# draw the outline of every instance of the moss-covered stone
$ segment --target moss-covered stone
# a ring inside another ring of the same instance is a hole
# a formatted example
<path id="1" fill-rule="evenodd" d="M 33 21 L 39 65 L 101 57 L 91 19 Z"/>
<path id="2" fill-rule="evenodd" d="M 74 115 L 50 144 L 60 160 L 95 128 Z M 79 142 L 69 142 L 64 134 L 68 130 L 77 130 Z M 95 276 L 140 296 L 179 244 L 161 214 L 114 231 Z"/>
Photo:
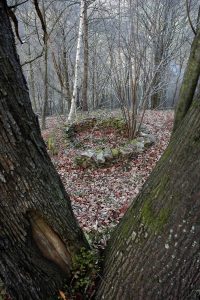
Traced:
<path id="1" fill-rule="evenodd" d="M 119 131 L 123 131 L 126 127 L 126 124 L 122 118 L 119 118 L 114 117 L 106 119 L 105 119 L 100 122 L 99 125 L 99 126 L 104 128 L 109 127 L 113 128 Z"/>
<path id="2" fill-rule="evenodd" d="M 115 148 L 111 149 L 111 150 L 113 157 L 114 158 L 115 158 L 119 157 L 120 153 L 119 149 Z"/>
<path id="3" fill-rule="evenodd" d="M 74 162 L 75 164 L 84 168 L 87 168 L 92 166 L 92 162 L 91 162 L 90 158 L 86 157 L 82 157 L 79 156 L 75 157 Z"/>
<path id="4" fill-rule="evenodd" d="M 138 142 L 137 139 L 134 139 L 129 142 L 131 145 L 137 145 Z"/>
<path id="5" fill-rule="evenodd" d="M 78 132 L 82 132 L 84 131 L 92 128 L 97 124 L 98 120 L 95 118 L 87 118 L 79 122 L 74 124 L 75 131 Z"/>

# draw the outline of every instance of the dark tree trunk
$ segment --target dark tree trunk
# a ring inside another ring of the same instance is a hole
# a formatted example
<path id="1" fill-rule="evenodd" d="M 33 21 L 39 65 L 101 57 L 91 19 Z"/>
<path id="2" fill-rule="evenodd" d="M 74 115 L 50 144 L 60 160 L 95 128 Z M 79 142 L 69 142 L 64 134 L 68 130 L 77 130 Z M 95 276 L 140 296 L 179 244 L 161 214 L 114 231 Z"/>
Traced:
<path id="1" fill-rule="evenodd" d="M 162 98 L 162 91 L 158 91 L 154 93 L 153 94 L 151 97 L 151 109 L 158 109 L 159 106 Z M 157 78 L 155 78 L 154 85 L 156 86 L 158 85 L 160 81 L 159 77 Z"/>
<path id="2" fill-rule="evenodd" d="M 49 96 L 48 89 L 48 38 L 46 34 L 45 34 L 44 51 L 44 97 L 42 107 L 42 112 L 41 125 L 42 129 L 46 129 L 46 119 L 48 108 L 48 100 Z"/>
<path id="3" fill-rule="evenodd" d="M 200 217 L 200 161 L 199 157 L 200 149 L 200 105 L 198 99 L 185 118 L 181 127 L 177 130 L 163 156 L 147 181 L 142 191 L 133 203 L 113 235 L 107 250 L 104 269 L 103 278 L 98 294 L 97 299 L 133 300 L 162 299 L 198 299 L 198 293 L 200 285 L 200 245 L 199 241 L 200 231 L 199 221 Z"/>
<path id="4" fill-rule="evenodd" d="M 66 38 L 64 29 L 62 30 L 63 44 L 63 61 L 64 75 L 63 73 L 64 79 L 64 94 L 65 96 L 67 109 L 65 110 L 68 112 L 70 111 L 71 103 L 72 93 L 71 93 L 69 77 L 69 64 L 67 55 L 66 44 Z"/>
<path id="5" fill-rule="evenodd" d="M 153 81 L 153 89 L 155 89 L 155 91 L 153 91 L 153 93 L 151 97 L 151 109 L 157 109 L 159 106 L 162 99 L 163 93 L 160 86 L 162 82 L 162 79 L 161 74 L 164 75 L 164 66 L 162 69 L 161 67 L 163 56 L 164 49 L 163 48 L 163 43 L 162 39 L 158 38 L 158 41 L 155 46 L 156 48 L 155 50 L 154 67 L 156 73 Z"/>
<path id="6" fill-rule="evenodd" d="M 70 111 L 71 103 L 71 93 L 69 79 L 69 70 L 68 66 L 67 53 L 65 49 L 63 52 L 63 57 L 64 73 L 65 89 L 64 89 L 67 107 L 67 111 L 69 112 Z"/>
<path id="7" fill-rule="evenodd" d="M 191 48 L 190 55 L 186 69 L 181 87 L 179 97 L 176 113 L 174 125 L 174 131 L 176 130 L 185 116 L 193 100 L 193 97 L 195 93 L 199 78 L 200 74 L 200 28 L 199 28 L 195 37 L 192 44 Z"/>
<path id="8" fill-rule="evenodd" d="M 42 139 L 38 123 L 36 117 L 32 111 L 26 83 L 22 73 L 15 47 L 11 27 L 7 13 L 6 1 L 0 0 L 0 7 L 0 249 L 1 253 L 0 260 L 0 275 L 13 299 L 23 299 L 46 300 L 60 285 L 64 277 L 68 279 L 73 257 L 80 247 L 89 247 L 73 215 L 69 198 L 47 154 L 45 145 Z"/>
<path id="9" fill-rule="evenodd" d="M 44 96 L 42 108 L 41 124 L 41 128 L 44 129 L 46 129 L 46 117 L 49 110 L 51 110 L 50 106 L 48 109 L 49 101 L 49 97 L 48 78 L 48 59 L 49 53 L 48 49 L 49 45 L 49 38 L 47 32 L 45 32 L 44 35 Z M 46 19 L 46 13 L 45 8 L 44 1 L 42 1 L 42 10 L 45 27 L 47 28 Z"/>

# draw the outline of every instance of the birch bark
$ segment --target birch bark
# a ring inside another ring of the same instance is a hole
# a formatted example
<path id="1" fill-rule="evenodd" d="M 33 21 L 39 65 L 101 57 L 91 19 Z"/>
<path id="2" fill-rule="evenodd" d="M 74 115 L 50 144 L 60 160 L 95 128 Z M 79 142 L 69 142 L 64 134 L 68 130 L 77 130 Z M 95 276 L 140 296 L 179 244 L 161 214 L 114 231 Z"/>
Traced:
<path id="1" fill-rule="evenodd" d="M 67 121 L 70 123 L 71 123 L 75 114 L 76 110 L 76 103 L 78 84 L 78 77 L 80 69 L 80 58 L 81 42 L 83 34 L 83 28 L 84 10 L 84 0 L 81 0 L 80 13 L 79 29 L 78 36 L 77 47 L 76 56 L 75 71 L 74 84 L 73 89 L 73 93 L 72 97 L 70 110 Z"/>

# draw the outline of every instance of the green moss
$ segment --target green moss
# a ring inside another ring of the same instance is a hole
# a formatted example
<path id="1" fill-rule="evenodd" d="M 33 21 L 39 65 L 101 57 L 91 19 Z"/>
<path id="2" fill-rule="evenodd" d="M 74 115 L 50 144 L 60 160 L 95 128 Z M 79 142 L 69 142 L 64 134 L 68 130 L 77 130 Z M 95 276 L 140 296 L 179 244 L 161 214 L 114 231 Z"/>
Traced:
<path id="1" fill-rule="evenodd" d="M 92 165 L 92 160 L 91 162 L 90 158 L 84 157 L 80 157 L 78 156 L 74 158 L 74 164 L 80 166 L 84 168 L 86 168 Z"/>
<path id="2" fill-rule="evenodd" d="M 173 144 L 169 144 L 165 151 L 164 152 L 159 162 L 159 163 L 164 162 L 162 161 L 168 159 L 171 155 L 173 150 L 172 145 Z"/>
<path id="3" fill-rule="evenodd" d="M 160 210 L 158 214 L 155 213 L 152 208 L 150 203 L 148 202 L 146 202 L 143 207 L 141 212 L 142 222 L 146 225 L 147 225 L 149 229 L 155 232 L 160 232 L 163 228 L 165 224 L 166 224 L 169 217 L 171 211 L 169 207 L 165 207 L 161 209 Z"/>
<path id="4" fill-rule="evenodd" d="M 128 219 L 127 217 L 125 221 L 125 218 L 122 222 L 121 220 L 121 227 L 122 235 L 124 239 L 124 240 L 128 240 L 129 237 L 132 231 L 132 228 L 134 221 L 132 220 L 135 220 L 135 222 L 137 222 L 136 219 L 137 220 L 135 216 L 134 215 L 134 219 L 132 218 L 131 218 L 130 214 Z M 126 214 L 125 216 L 127 216 Z M 120 230 L 119 231 L 120 233 Z"/>
<path id="5" fill-rule="evenodd" d="M 152 230 L 158 232 L 161 230 L 166 223 L 170 214 L 171 209 L 170 208 L 170 203 L 168 203 L 161 208 L 160 207 L 161 204 L 157 201 L 159 201 L 159 195 L 162 195 L 167 188 L 167 184 L 169 180 L 169 176 L 165 175 L 160 179 L 160 183 L 153 189 L 152 188 L 147 198 L 145 199 L 144 204 L 141 210 L 141 214 L 142 222 L 146 225 Z"/>
<path id="6" fill-rule="evenodd" d="M 130 141 L 130 144 L 135 145 L 137 145 L 138 142 L 137 139 L 134 139 Z"/>
<path id="7" fill-rule="evenodd" d="M 115 148 L 111 149 L 111 150 L 113 157 L 114 158 L 115 158 L 119 157 L 120 153 L 119 149 Z"/>
<path id="8" fill-rule="evenodd" d="M 58 154 L 58 150 L 57 148 L 54 134 L 53 134 L 48 138 L 47 143 L 47 148 L 51 153 L 52 155 L 56 155 Z"/>
<path id="9" fill-rule="evenodd" d="M 120 118 L 113 117 L 111 118 L 100 121 L 102 122 L 99 125 L 102 127 L 111 127 L 117 130 L 121 130 L 125 129 L 125 124 L 124 120 Z"/>
<path id="10" fill-rule="evenodd" d="M 92 286 L 94 286 L 96 277 L 97 276 L 97 272 L 99 272 L 99 259 L 97 255 L 92 251 L 84 248 L 81 248 L 78 254 L 74 256 L 73 260 L 72 273 L 72 282 L 71 288 L 72 294 L 81 293 L 82 295 L 86 295 L 87 294 L 87 290 L 91 289 Z"/>
<path id="11" fill-rule="evenodd" d="M 193 101 L 191 105 L 191 109 L 192 108 L 198 109 L 197 108 L 199 109 L 200 105 L 198 98 L 194 100 Z"/>

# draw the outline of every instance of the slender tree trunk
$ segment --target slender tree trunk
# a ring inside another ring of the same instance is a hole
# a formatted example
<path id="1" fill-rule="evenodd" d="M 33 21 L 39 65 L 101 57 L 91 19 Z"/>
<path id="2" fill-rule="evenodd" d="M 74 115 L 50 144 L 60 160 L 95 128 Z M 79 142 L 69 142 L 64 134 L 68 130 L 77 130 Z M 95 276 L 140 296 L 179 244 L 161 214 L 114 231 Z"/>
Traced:
<path id="1" fill-rule="evenodd" d="M 137 129 L 136 124 L 137 115 L 136 98 L 137 100 L 136 91 L 136 83 L 134 82 L 132 68 L 131 57 L 130 59 L 129 71 L 130 73 L 130 81 L 129 85 L 130 93 L 131 104 L 131 108 L 130 121 L 129 127 L 130 134 L 129 138 L 131 139 L 135 138 Z"/>
<path id="2" fill-rule="evenodd" d="M 44 129 L 46 128 L 46 120 L 48 101 L 48 43 L 47 39 L 48 40 L 47 36 L 45 36 L 44 53 L 44 64 L 45 68 L 44 73 L 44 96 L 42 108 L 42 115 L 41 124 L 41 128 Z"/>
<path id="3" fill-rule="evenodd" d="M 69 198 L 65 191 L 60 179 L 53 166 L 47 153 L 45 145 L 42 139 L 38 123 L 36 117 L 32 111 L 27 87 L 16 52 L 11 26 L 7 14 L 6 1 L 0 1 L 0 26 L 1 30 L 0 39 L 0 150 L 0 249 L 0 275 L 7 287 L 12 299 L 46 300 L 58 289 L 64 278 L 68 279 L 73 258 L 80 247 L 88 247 L 84 237 L 73 215 Z"/>
<path id="4" fill-rule="evenodd" d="M 46 118 L 48 107 L 48 70 L 48 35 L 49 34 L 45 33 L 44 38 L 44 96 L 42 108 L 41 129 L 46 129 Z M 45 24 L 45 28 L 46 26 L 46 19 L 45 10 L 44 1 L 42 1 L 42 5 L 43 17 Z"/>
<path id="5" fill-rule="evenodd" d="M 29 74 L 30 80 L 29 80 L 31 95 L 31 101 L 33 108 L 34 112 L 37 112 L 37 104 L 35 90 L 35 81 L 34 74 L 33 63 L 31 63 L 33 62 L 29 63 L 29 72 L 30 76 Z M 28 57 L 30 61 L 31 59 L 31 44 L 29 40 L 28 45 Z M 29 29 L 27 25 L 25 25 L 25 30 L 27 35 L 30 35 L 30 33 Z"/>
<path id="6" fill-rule="evenodd" d="M 96 59 L 97 61 L 96 52 L 97 52 L 96 49 L 96 44 L 93 48 L 93 52 L 92 67 L 92 102 L 93 110 L 95 110 L 97 106 L 96 105 L 96 94 L 97 96 L 96 89 L 96 64 L 97 66 Z"/>
<path id="7" fill-rule="evenodd" d="M 87 9 L 87 5 L 86 0 L 84 4 L 83 25 L 83 37 L 84 59 L 83 79 L 83 83 L 82 102 L 82 107 L 83 111 L 88 111 L 88 102 L 87 98 L 88 94 L 88 68 L 89 54 L 88 35 L 88 24 Z"/>
<path id="8" fill-rule="evenodd" d="M 176 100 L 177 100 L 177 96 L 178 92 L 180 79 L 183 67 L 184 60 L 182 60 L 182 62 L 180 58 L 180 63 L 179 64 L 180 68 L 179 73 L 177 76 L 177 78 L 175 82 L 175 87 L 172 99 L 172 103 L 171 101 L 172 105 L 170 105 L 174 108 Z M 180 52 L 180 56 L 181 58 L 181 54 Z"/>
<path id="9" fill-rule="evenodd" d="M 83 25 L 84 7 L 84 0 L 81 0 L 80 13 L 80 17 L 79 28 L 77 45 L 76 58 L 75 69 L 74 80 L 73 93 L 71 103 L 70 111 L 68 117 L 68 122 L 72 122 L 76 109 L 76 103 L 78 84 L 78 78 L 80 71 L 80 57 L 81 43 L 83 32 Z"/>
<path id="10" fill-rule="evenodd" d="M 60 99 L 60 111 L 59 109 L 61 115 L 62 114 L 63 116 L 64 112 L 64 106 L 65 108 L 64 101 L 65 97 L 64 96 L 63 87 L 64 86 L 60 85 L 61 90 Z"/>
<path id="11" fill-rule="evenodd" d="M 156 90 L 154 91 L 151 97 L 151 109 L 157 109 L 161 101 L 163 94 L 161 89 L 160 84 L 162 80 L 161 76 L 162 71 L 164 73 L 164 69 L 161 70 L 160 66 L 162 61 L 163 53 L 162 41 L 158 40 L 158 44 L 157 42 L 156 45 L 154 63 L 154 69 L 156 73 L 154 77 L 152 88 Z M 162 74 L 163 77 L 165 75 L 163 74 Z"/>
<path id="12" fill-rule="evenodd" d="M 69 81 L 69 70 L 68 66 L 67 53 L 65 48 L 64 48 L 63 55 L 64 74 L 64 91 L 65 97 L 67 104 L 67 110 L 70 111 L 71 105 L 71 93 Z M 65 47 L 65 45 L 63 46 Z"/>
<path id="13" fill-rule="evenodd" d="M 30 63 L 30 82 L 31 92 L 33 105 L 33 109 L 36 113 L 37 111 L 37 105 L 36 101 L 35 88 L 35 81 L 34 74 L 33 65 L 34 64 Z"/>
<path id="14" fill-rule="evenodd" d="M 200 28 L 198 28 L 198 30 L 191 47 L 190 55 L 184 76 L 180 91 L 178 103 L 176 111 L 174 126 L 174 131 L 176 130 L 185 116 L 193 100 L 193 97 L 195 93 L 199 78 L 200 74 Z"/>
<path id="15" fill-rule="evenodd" d="M 151 97 L 151 109 L 156 109 L 158 108 L 162 98 L 162 92 L 163 91 L 159 90 L 155 92 L 154 91 Z M 160 82 L 160 75 L 157 74 L 155 77 L 155 79 L 153 83 L 153 87 L 156 87 L 156 89 L 159 89 L 158 86 Z"/>
<path id="16" fill-rule="evenodd" d="M 142 191 L 135 200 L 115 231 L 107 248 L 102 282 L 96 299 L 130 300 L 166 299 L 198 299 L 198 294 L 200 283 L 200 245 L 199 241 L 200 231 L 199 221 L 200 217 L 200 178 L 199 174 L 200 166 L 199 154 L 200 150 L 200 142 L 199 138 L 200 132 L 200 108 L 199 99 L 186 116 L 182 125 L 175 133 L 166 151 L 147 181 Z"/>
<path id="17" fill-rule="evenodd" d="M 30 63 L 29 66 L 30 70 L 29 68 L 30 76 L 30 82 L 29 80 L 30 84 L 31 96 L 32 96 L 31 98 L 34 112 L 38 111 L 37 110 L 36 96 L 35 93 L 35 80 L 34 76 L 33 63 Z M 31 58 L 31 46 L 29 42 L 28 47 L 28 54 L 30 60 Z"/>

